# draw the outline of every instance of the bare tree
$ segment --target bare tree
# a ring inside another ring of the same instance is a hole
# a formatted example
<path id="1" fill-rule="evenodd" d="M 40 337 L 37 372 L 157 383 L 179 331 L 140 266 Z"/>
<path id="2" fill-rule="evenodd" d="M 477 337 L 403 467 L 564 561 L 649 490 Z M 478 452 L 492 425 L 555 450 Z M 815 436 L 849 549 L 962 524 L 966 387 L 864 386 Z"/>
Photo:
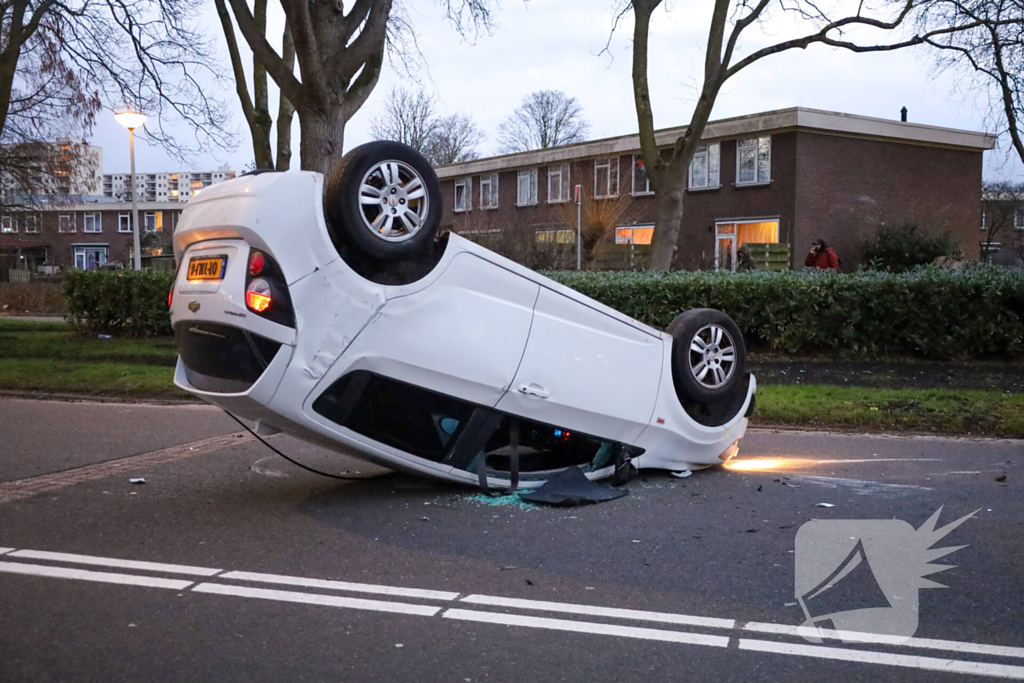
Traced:
<path id="1" fill-rule="evenodd" d="M 355 0 L 346 12 L 344 2 L 319 2 L 312 0 L 281 0 L 294 47 L 299 74 L 294 73 L 293 65 L 268 42 L 265 31 L 245 0 L 227 0 L 239 31 L 254 54 L 298 114 L 301 135 L 300 152 L 302 168 L 329 174 L 341 157 L 345 125 L 364 103 L 378 82 L 385 56 L 390 45 L 398 56 L 408 55 L 416 40 L 414 28 L 394 0 Z M 491 28 L 492 24 L 492 0 L 435 0 L 450 23 L 463 33 Z"/>
<path id="2" fill-rule="evenodd" d="M 444 117 L 437 115 L 434 99 L 423 90 L 413 91 L 400 87 L 394 87 L 389 93 L 385 101 L 383 111 L 371 120 L 371 134 L 375 140 L 391 140 L 404 143 L 419 151 L 435 166 L 461 162 L 479 157 L 475 149 L 483 140 L 483 135 L 470 116 L 455 114 Z"/>
<path id="3" fill-rule="evenodd" d="M 276 146 L 276 164 L 271 147 L 271 129 L 275 122 L 270 113 L 268 93 L 267 71 L 260 60 L 253 58 L 253 98 L 250 97 L 232 18 L 224 0 L 214 0 L 227 45 L 236 87 L 236 92 L 249 128 L 254 152 L 255 168 L 285 171 L 290 168 L 291 148 L 291 131 L 294 108 L 283 93 L 279 93 Z M 290 29 L 286 24 L 282 37 L 282 61 L 294 70 L 295 51 Z M 253 14 L 256 27 L 266 33 L 267 0 L 255 0 Z"/>
<path id="4" fill-rule="evenodd" d="M 433 137 L 438 124 L 434 99 L 422 89 L 413 91 L 397 85 L 391 89 L 384 102 L 383 109 L 371 121 L 370 128 L 372 137 L 377 140 L 392 140 L 408 145 L 421 153 L 425 153 Z"/>
<path id="5" fill-rule="evenodd" d="M 972 85 L 988 90 L 991 96 L 991 117 L 996 130 L 1007 135 L 1020 160 L 1024 163 L 1024 140 L 1020 129 L 1024 119 L 1024 0 L 940 0 L 922 20 L 922 26 L 976 24 L 970 29 L 936 36 L 928 41 L 932 46 L 939 48 L 938 61 L 940 68 L 957 71 L 972 81 Z"/>
<path id="6" fill-rule="evenodd" d="M 646 171 L 656 194 L 656 225 L 652 242 L 651 268 L 667 271 L 672 265 L 682 218 L 687 174 L 690 162 L 703 134 L 718 95 L 725 83 L 739 72 L 772 55 L 817 44 L 859 52 L 892 51 L 936 40 L 947 34 L 980 26 L 982 22 L 969 20 L 957 24 L 929 27 L 912 36 L 890 42 L 861 43 L 852 39 L 851 32 L 888 33 L 911 22 L 916 15 L 933 5 L 936 0 L 882 0 L 878 9 L 859 1 L 856 14 L 833 16 L 827 5 L 811 0 L 715 0 L 708 32 L 702 85 L 687 129 L 663 155 L 657 143 L 648 77 L 649 36 L 652 16 L 663 0 L 624 0 L 617 9 L 615 25 L 631 10 L 634 16 L 632 75 L 641 149 Z M 740 55 L 741 36 L 749 39 L 748 28 L 761 25 L 767 18 L 770 9 L 792 18 L 803 34 L 773 43 L 764 31 L 755 43 L 768 45 Z M 852 3 L 835 2 L 839 9 L 848 8 Z"/>
<path id="7" fill-rule="evenodd" d="M 437 119 L 435 128 L 427 146 L 425 156 L 436 166 L 459 163 L 479 158 L 477 148 L 483 141 L 485 137 L 472 118 L 458 113 Z"/>
<path id="8" fill-rule="evenodd" d="M 999 250 L 994 247 L 1001 244 L 1007 238 L 1010 248 L 1018 251 L 1024 242 L 1024 230 L 1020 230 L 1024 225 L 1021 221 L 1024 216 L 1024 184 L 1018 184 L 1006 181 L 985 184 L 982 194 L 983 225 L 985 229 L 985 239 L 982 256 L 984 261 L 991 262 L 992 255 Z"/>
<path id="9" fill-rule="evenodd" d="M 524 98 L 521 105 L 499 125 L 498 134 L 499 146 L 505 154 L 560 146 L 585 140 L 590 127 L 583 117 L 583 111 L 577 100 L 561 91 L 544 90 L 532 93 Z"/>

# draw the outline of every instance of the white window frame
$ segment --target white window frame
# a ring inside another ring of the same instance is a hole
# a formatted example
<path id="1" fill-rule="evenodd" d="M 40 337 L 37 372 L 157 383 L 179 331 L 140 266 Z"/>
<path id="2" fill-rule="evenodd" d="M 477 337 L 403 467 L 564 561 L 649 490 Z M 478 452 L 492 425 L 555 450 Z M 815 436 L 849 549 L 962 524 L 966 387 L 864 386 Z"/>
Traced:
<path id="1" fill-rule="evenodd" d="M 498 173 L 480 175 L 480 208 L 486 210 L 497 209 L 499 206 L 499 182 Z M 487 194 L 486 199 L 484 192 L 485 186 L 487 189 Z"/>
<path id="2" fill-rule="evenodd" d="M 0 218 L 0 233 L 8 234 L 18 233 L 18 224 L 14 217 L 10 215 L 6 215 L 1 217 Z"/>
<path id="3" fill-rule="evenodd" d="M 744 186 L 765 185 L 771 183 L 771 136 L 762 136 L 757 138 L 741 139 L 736 141 L 736 186 Z M 741 181 L 741 155 L 744 150 L 749 150 L 752 148 L 754 152 L 754 180 Z M 767 140 L 767 168 L 766 177 L 761 177 L 760 162 L 762 140 Z"/>
<path id="4" fill-rule="evenodd" d="M 39 214 L 31 213 L 25 215 L 24 224 L 24 233 L 39 233 Z"/>
<path id="5" fill-rule="evenodd" d="M 570 175 L 569 164 L 560 164 L 556 166 L 549 166 L 547 170 L 548 188 L 548 192 L 547 203 L 563 203 L 569 201 Z M 556 178 L 558 182 L 558 192 L 552 193 L 552 183 Z"/>
<path id="6" fill-rule="evenodd" d="M 467 177 L 456 180 L 454 185 L 453 208 L 453 213 L 461 213 L 471 211 L 472 207 L 471 196 L 471 189 L 472 185 L 471 178 Z M 459 201 L 460 193 L 461 188 L 461 204 Z"/>
<path id="7" fill-rule="evenodd" d="M 521 207 L 528 206 L 535 206 L 538 202 L 537 192 L 538 168 L 519 170 L 517 176 L 517 206 Z M 524 201 L 524 183 L 526 188 Z"/>
<path id="8" fill-rule="evenodd" d="M 150 212 L 145 212 L 144 217 L 144 232 L 149 233 L 155 233 L 156 231 L 157 219 L 155 210 Z M 150 228 L 149 218 L 152 216 L 152 230 Z"/>
<path id="9" fill-rule="evenodd" d="M 132 214 L 128 212 L 120 212 L 118 218 L 118 233 L 132 233 Z"/>
<path id="10" fill-rule="evenodd" d="M 633 196 L 641 196 L 655 194 L 650 186 L 650 180 L 646 173 L 645 168 L 637 165 L 638 161 L 642 160 L 642 155 L 633 154 L 632 157 L 631 171 L 632 181 L 631 192 Z M 637 173 L 643 178 L 644 184 L 643 189 L 637 189 Z"/>
<path id="11" fill-rule="evenodd" d="M 109 257 L 109 249 L 107 245 L 77 245 L 73 247 L 73 260 L 75 267 L 84 270 L 88 263 L 87 254 L 90 251 L 98 251 L 102 250 L 102 260 L 97 259 L 97 265 L 101 266 L 105 264 Z M 79 256 L 82 260 L 79 266 Z"/>
<path id="12" fill-rule="evenodd" d="M 60 214 L 58 217 L 58 233 L 76 233 L 77 227 L 75 214 Z"/>
<path id="13" fill-rule="evenodd" d="M 699 145 L 691 160 L 688 176 L 688 189 L 693 190 L 711 190 L 720 188 L 721 165 L 720 142 Z M 702 178 L 697 177 L 695 173 L 695 162 L 700 158 L 704 160 L 704 173 Z M 712 172 L 712 160 L 716 161 L 714 174 Z"/>
<path id="14" fill-rule="evenodd" d="M 594 165 L 594 199 L 618 197 L 619 185 L 618 179 L 619 171 L 618 156 L 605 159 L 595 160 Z M 604 188 L 599 188 L 599 169 L 606 168 L 606 179 Z"/>
<path id="15" fill-rule="evenodd" d="M 98 212 L 93 212 L 83 214 L 83 233 L 102 233 L 102 215 Z M 93 227 L 90 230 L 90 218 L 92 218 Z"/>

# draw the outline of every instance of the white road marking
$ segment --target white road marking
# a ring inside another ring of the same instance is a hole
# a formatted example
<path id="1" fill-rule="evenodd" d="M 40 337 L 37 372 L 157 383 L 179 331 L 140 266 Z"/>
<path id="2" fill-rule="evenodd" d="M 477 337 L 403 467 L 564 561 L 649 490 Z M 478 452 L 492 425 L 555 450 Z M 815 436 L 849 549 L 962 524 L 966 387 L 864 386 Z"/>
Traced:
<path id="1" fill-rule="evenodd" d="M 192 589 L 193 592 L 308 604 L 374 611 L 409 614 L 420 616 L 433 616 L 440 611 L 441 607 L 393 602 L 289 591 L 285 591 L 208 583 L 201 583 Z"/>
<path id="2" fill-rule="evenodd" d="M 112 573 L 23 563 L 0 562 L 0 572 L 39 576 L 50 578 L 60 578 L 118 584 L 183 590 L 194 582 L 189 581 L 167 579 L 163 578 Z"/>
<path id="3" fill-rule="evenodd" d="M 3 555 L 16 549 L 12 548 L 4 548 L 0 547 L 0 555 Z"/>
<path id="4" fill-rule="evenodd" d="M 1024 648 L 934 639 L 916 638 L 904 638 L 887 635 L 822 629 L 816 633 L 828 638 L 840 639 L 845 642 L 853 642 L 890 645 L 984 655 L 1024 658 Z M 743 625 L 744 630 L 767 633 L 795 636 L 803 636 L 805 631 L 802 627 L 780 624 L 752 622 Z M 815 629 L 805 629 L 808 634 L 815 633 Z"/>
<path id="5" fill-rule="evenodd" d="M 989 676 L 1024 680 L 1024 667 L 989 663 L 896 654 L 811 645 L 805 645 L 747 639 L 739 639 L 739 649 L 778 654 L 785 654 L 852 662 L 878 664 L 936 671 Z"/>
<path id="6" fill-rule="evenodd" d="M 335 590 L 369 593 L 435 600 L 451 601 L 458 597 L 459 593 L 370 584 L 279 575 L 238 571 L 232 571 L 221 575 L 217 578 L 298 586 Z"/>
<path id="7" fill-rule="evenodd" d="M 732 629 L 735 625 L 735 620 L 656 612 L 585 605 L 509 598 L 475 594 L 461 598 L 460 601 L 483 605 L 507 607 L 522 609 L 579 614 L 585 615 L 699 626 L 703 627 Z"/>
<path id="8" fill-rule="evenodd" d="M 670 642 L 719 647 L 728 647 L 729 637 L 608 624 L 510 614 L 458 609 L 448 609 L 441 615 L 445 618 L 486 623 L 547 629 Z"/>
<path id="9" fill-rule="evenodd" d="M 185 574 L 203 576 L 212 576 L 223 570 L 218 569 L 181 565 L 129 560 L 65 553 L 31 550 L 20 550 L 10 553 L 9 557 L 13 557 L 102 566 L 180 574 Z"/>

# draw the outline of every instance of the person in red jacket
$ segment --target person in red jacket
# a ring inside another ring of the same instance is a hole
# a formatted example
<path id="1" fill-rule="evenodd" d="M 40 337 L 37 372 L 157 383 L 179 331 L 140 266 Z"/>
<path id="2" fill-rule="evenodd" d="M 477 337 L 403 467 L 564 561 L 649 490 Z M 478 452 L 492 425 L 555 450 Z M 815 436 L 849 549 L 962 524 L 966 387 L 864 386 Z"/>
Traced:
<path id="1" fill-rule="evenodd" d="M 827 244 L 824 239 L 819 239 L 813 243 L 809 252 L 805 260 L 805 266 L 808 268 L 825 269 L 823 270 L 833 269 L 838 270 L 839 266 L 839 259 L 832 249 Z"/>

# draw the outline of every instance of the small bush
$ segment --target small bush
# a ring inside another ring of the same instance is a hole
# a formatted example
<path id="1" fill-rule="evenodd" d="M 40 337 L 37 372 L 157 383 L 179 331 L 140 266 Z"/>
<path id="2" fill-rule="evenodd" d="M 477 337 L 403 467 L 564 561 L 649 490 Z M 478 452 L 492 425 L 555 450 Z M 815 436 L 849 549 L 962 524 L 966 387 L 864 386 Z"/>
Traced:
<path id="1" fill-rule="evenodd" d="M 916 224 L 905 224 L 898 226 L 887 226 L 880 229 L 873 239 L 865 244 L 863 252 L 864 263 L 871 269 L 887 271 L 897 273 L 908 271 L 918 266 L 931 264 L 939 256 L 958 256 L 960 251 L 958 243 L 949 233 L 929 234 L 923 233 Z"/>
<path id="2" fill-rule="evenodd" d="M 156 271 L 150 270 L 88 271 L 72 270 L 67 274 L 65 282 L 65 297 L 69 320 L 83 332 L 133 336 L 149 336 L 172 333 L 167 298 L 175 275 L 174 271 Z"/>
<path id="3" fill-rule="evenodd" d="M 903 274 L 879 272 L 843 273 L 754 272 L 738 274 L 707 272 L 652 273 L 562 272 L 547 273 L 555 280 L 658 329 L 665 329 L 676 315 L 691 308 L 706 307 L 720 309 L 732 317 L 742 330 L 749 349 L 787 352 L 826 351 L 851 355 L 906 353 L 935 358 L 976 358 L 1024 355 L 1024 273 L 985 268 L 963 271 L 926 268 Z"/>
<path id="4" fill-rule="evenodd" d="M 0 312 L 18 315 L 30 314 L 35 315 L 58 315 L 66 313 L 61 284 L 57 282 L 28 282 L 26 283 L 0 283 Z"/>

